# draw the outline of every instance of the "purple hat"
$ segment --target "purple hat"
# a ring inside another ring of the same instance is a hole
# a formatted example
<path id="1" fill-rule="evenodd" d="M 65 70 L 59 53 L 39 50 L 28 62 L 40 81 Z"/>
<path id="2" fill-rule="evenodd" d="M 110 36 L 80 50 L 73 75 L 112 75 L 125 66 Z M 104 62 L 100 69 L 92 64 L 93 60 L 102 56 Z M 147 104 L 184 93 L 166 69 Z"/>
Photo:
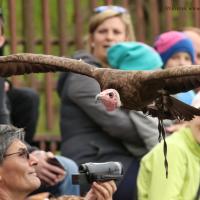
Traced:
<path id="1" fill-rule="evenodd" d="M 159 35 L 154 44 L 154 47 L 156 50 L 160 55 L 163 61 L 164 65 L 165 65 L 169 58 L 170 59 L 173 55 L 174 54 L 180 52 L 185 52 L 189 54 L 191 58 L 193 65 L 195 62 L 195 52 L 194 47 L 192 42 L 184 33 L 176 31 L 168 31 L 170 32 L 166 32 L 160 35 Z"/>

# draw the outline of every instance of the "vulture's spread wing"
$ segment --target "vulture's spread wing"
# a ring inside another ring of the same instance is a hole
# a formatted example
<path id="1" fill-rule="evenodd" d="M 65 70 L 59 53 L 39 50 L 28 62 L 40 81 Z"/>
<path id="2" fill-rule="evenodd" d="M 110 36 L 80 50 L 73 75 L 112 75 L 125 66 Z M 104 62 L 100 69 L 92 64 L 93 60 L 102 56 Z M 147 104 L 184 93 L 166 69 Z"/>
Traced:
<path id="1" fill-rule="evenodd" d="M 112 84 L 113 87 L 117 89 L 119 84 L 123 84 L 125 78 L 130 77 L 126 75 L 128 71 L 122 71 L 103 68 L 103 69 L 98 68 L 88 64 L 82 61 L 68 58 L 49 55 L 45 55 L 26 53 L 19 54 L 15 54 L 7 56 L 0 56 L 0 76 L 4 77 L 14 75 L 20 75 L 32 73 L 40 73 L 62 71 L 69 71 L 89 76 L 94 78 L 101 83 L 109 86 L 108 81 L 112 81 L 115 85 Z M 160 70 L 152 72 L 140 72 L 141 76 L 139 81 L 146 85 L 145 88 L 150 91 L 154 89 L 163 89 L 167 90 L 171 94 L 173 94 L 190 90 L 200 86 L 200 66 L 184 66 L 180 68 L 173 68 L 164 70 Z M 137 72 L 133 71 L 129 71 L 128 74 L 136 74 Z M 135 85 L 130 84 L 130 91 Z M 147 88 L 149 84 L 150 88 Z M 135 81 L 137 84 L 137 80 Z"/>
<path id="2" fill-rule="evenodd" d="M 152 86 L 152 82 L 157 88 L 159 84 L 159 89 L 163 89 L 169 92 L 169 94 L 175 94 L 180 92 L 184 92 L 200 87 L 200 65 L 194 65 L 190 66 L 184 66 L 166 69 L 164 70 L 160 70 L 148 73 L 145 74 L 146 77 L 144 83 L 149 84 L 147 83 L 151 83 L 151 88 Z"/>
<path id="3" fill-rule="evenodd" d="M 129 108 L 136 109 L 137 111 L 137 105 L 141 105 L 141 100 L 143 103 L 143 105 L 147 105 L 158 96 L 158 90 L 166 90 L 170 94 L 174 94 L 176 93 L 190 90 L 200 86 L 200 66 L 185 66 L 178 68 L 173 68 L 164 70 L 160 70 L 152 72 L 148 71 L 128 71 L 118 70 L 103 68 L 98 68 L 88 64 L 80 60 L 71 59 L 67 58 L 49 55 L 32 54 L 28 53 L 23 53 L 21 54 L 15 54 L 7 56 L 0 56 L 0 76 L 4 76 L 19 75 L 31 73 L 49 72 L 62 71 L 69 71 L 89 76 L 95 78 L 100 84 L 102 89 L 112 88 L 117 89 L 119 93 L 124 105 Z M 140 93 L 142 95 L 136 95 Z"/>
<path id="4" fill-rule="evenodd" d="M 44 55 L 27 53 L 23 53 L 21 54 L 15 54 L 7 56 L 1 56 L 0 59 L 0 76 L 5 77 L 15 75 L 20 75 L 32 73 L 39 73 L 62 71 L 69 71 L 86 75 L 93 77 L 98 68 L 92 66 L 80 60 L 77 60 L 68 58 L 49 55 Z"/>

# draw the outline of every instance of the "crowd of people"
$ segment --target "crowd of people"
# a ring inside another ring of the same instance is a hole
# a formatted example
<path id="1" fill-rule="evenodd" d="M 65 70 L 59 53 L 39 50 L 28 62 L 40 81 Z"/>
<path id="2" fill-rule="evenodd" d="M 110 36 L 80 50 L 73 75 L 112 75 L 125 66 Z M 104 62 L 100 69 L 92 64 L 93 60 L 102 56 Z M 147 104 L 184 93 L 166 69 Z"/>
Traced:
<path id="1" fill-rule="evenodd" d="M 62 156 L 54 155 L 50 152 L 46 152 L 32 146 L 33 139 L 37 124 L 39 99 L 37 93 L 29 88 L 14 88 L 10 82 L 0 78 L 0 93 L 2 97 L 0 101 L 0 154 L 0 199 L 11 200 L 15 199 L 24 200 L 27 196 L 43 192 L 49 192 L 55 196 L 74 195 L 79 199 L 92 200 L 131 200 L 136 199 L 140 200 L 181 199 L 194 200 L 200 197 L 200 118 L 196 117 L 190 122 L 165 122 L 165 128 L 169 133 L 167 139 L 168 150 L 169 174 L 168 178 L 165 177 L 163 146 L 162 142 L 158 144 L 158 120 L 145 115 L 141 112 L 119 108 L 113 111 L 109 111 L 99 102 L 95 102 L 95 97 L 101 90 L 97 81 L 90 77 L 70 72 L 62 72 L 58 78 L 57 90 L 61 103 L 60 110 L 61 152 Z M 96 10 L 89 23 L 87 49 L 76 52 L 73 56 L 74 59 L 80 59 L 97 67 L 113 68 L 120 70 L 160 70 L 173 67 L 180 67 L 184 65 L 200 64 L 200 32 L 198 28 L 187 27 L 181 30 L 174 30 L 163 33 L 156 37 L 154 44 L 149 45 L 136 41 L 130 15 L 125 8 L 118 6 L 101 6 L 94 9 Z M 120 181 L 93 182 L 85 197 L 80 197 L 80 186 L 72 184 L 72 174 L 78 173 L 78 165 L 88 162 L 107 162 L 116 161 L 123 163 L 124 175 Z M 200 108 L 200 99 L 198 89 L 174 95 L 175 97 L 187 104 Z M 1 51 L 3 54 L 4 37 L 2 16 L 0 16 L 0 41 Z M 55 158 L 64 167 L 60 167 L 48 162 L 49 158 Z M 23 111 L 23 109 L 31 111 L 28 113 Z M 25 112 L 29 115 L 19 115 Z M 24 141 L 24 131 L 22 127 L 26 133 Z"/>

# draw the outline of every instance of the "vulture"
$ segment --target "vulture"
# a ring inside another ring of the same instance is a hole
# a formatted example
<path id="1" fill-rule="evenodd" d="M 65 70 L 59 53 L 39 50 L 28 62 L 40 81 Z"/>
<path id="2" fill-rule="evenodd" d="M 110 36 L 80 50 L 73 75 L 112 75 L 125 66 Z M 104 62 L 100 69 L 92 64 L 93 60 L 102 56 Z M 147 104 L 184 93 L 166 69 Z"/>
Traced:
<path id="1" fill-rule="evenodd" d="M 16 75 L 20 75 L 32 73 L 40 73 L 62 71 L 69 71 L 92 77 L 98 81 L 103 92 L 102 98 L 102 102 L 108 105 L 109 102 L 105 103 L 103 99 L 106 96 L 110 97 L 107 99 L 112 101 L 113 94 L 116 95 L 116 99 L 121 101 L 117 105 L 129 110 L 143 111 L 145 113 L 158 118 L 159 139 L 164 138 L 164 148 L 166 175 L 168 174 L 168 165 L 166 157 L 167 151 L 167 146 L 165 140 L 165 133 L 163 125 L 163 119 L 167 119 L 191 120 L 196 115 L 200 116 L 200 110 L 184 103 L 176 99 L 171 95 L 181 92 L 185 92 L 196 88 L 200 86 L 200 65 L 184 66 L 154 71 L 128 71 L 106 68 L 98 68 L 86 63 L 81 60 L 76 60 L 68 58 L 49 55 L 45 55 L 26 53 L 19 54 L 16 54 L 0 57 L 0 76 L 5 77 Z"/>
<path id="2" fill-rule="evenodd" d="M 85 75 L 96 79 L 99 83 L 102 91 L 111 88 L 118 92 L 121 100 L 120 105 L 126 109 L 131 110 L 142 111 L 160 119 L 170 119 L 191 120 L 196 115 L 200 115 L 200 110 L 186 104 L 169 95 L 191 90 L 200 86 L 200 65 L 185 66 L 154 71 L 128 71 L 106 68 L 98 68 L 86 63 L 81 60 L 77 60 L 63 57 L 48 55 L 25 53 L 20 54 L 16 54 L 0 57 L 0 76 L 5 77 L 16 75 L 20 75 L 32 73 L 40 73 L 62 71 L 69 71 Z"/>

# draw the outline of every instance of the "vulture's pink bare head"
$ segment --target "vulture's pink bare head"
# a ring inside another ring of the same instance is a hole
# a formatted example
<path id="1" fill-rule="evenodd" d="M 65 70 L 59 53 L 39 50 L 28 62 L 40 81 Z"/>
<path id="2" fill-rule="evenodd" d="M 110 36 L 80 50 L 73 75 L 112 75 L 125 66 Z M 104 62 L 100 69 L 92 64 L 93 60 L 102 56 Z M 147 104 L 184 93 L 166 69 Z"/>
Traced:
<path id="1" fill-rule="evenodd" d="M 111 111 L 115 110 L 115 109 L 120 107 L 122 105 L 121 102 L 119 94 L 115 89 L 107 89 L 99 93 L 96 97 L 96 101 L 101 101 L 104 105 L 105 106 L 107 111 Z"/>

